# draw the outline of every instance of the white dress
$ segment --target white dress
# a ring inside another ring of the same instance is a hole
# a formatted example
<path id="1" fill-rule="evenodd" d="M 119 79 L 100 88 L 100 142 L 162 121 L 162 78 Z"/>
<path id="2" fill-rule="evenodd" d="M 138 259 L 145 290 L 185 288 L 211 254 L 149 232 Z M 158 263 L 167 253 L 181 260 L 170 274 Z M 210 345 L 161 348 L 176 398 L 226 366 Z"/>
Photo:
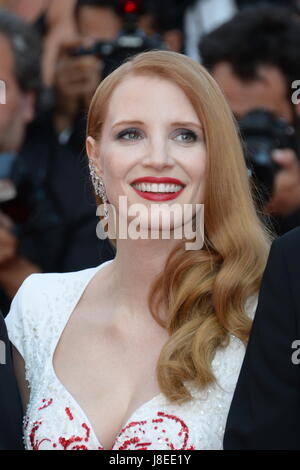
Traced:
<path id="1" fill-rule="evenodd" d="M 62 333 L 75 307 L 89 282 L 100 269 L 114 260 L 110 260 L 94 268 L 85 269 L 77 272 L 32 274 L 25 280 L 14 298 L 6 321 L 9 337 L 24 359 L 26 376 L 30 386 L 30 397 L 24 420 L 24 447 L 29 450 L 106 450 L 98 439 L 84 411 L 56 376 L 53 366 L 53 355 Z M 217 350 L 212 365 L 218 382 L 204 390 L 197 389 L 189 383 L 185 383 L 191 392 L 194 399 L 182 405 L 171 404 L 162 392 L 140 406 L 132 415 L 117 436 L 111 450 L 187 450 L 222 449 L 222 442 L 227 416 L 245 351 L 245 347 L 239 339 L 231 335 L 229 345 L 224 349 Z M 257 295 L 248 299 L 246 306 L 248 314 L 253 317 L 257 302 Z"/>

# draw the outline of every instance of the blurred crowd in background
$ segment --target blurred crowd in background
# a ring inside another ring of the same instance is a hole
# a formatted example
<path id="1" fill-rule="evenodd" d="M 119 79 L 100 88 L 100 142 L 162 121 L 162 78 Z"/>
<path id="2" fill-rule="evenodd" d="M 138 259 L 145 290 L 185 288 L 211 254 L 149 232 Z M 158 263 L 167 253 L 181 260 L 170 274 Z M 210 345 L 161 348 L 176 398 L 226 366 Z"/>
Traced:
<path id="1" fill-rule="evenodd" d="M 6 315 L 12 298 L 25 278 L 33 272 L 67 272 L 95 266 L 115 256 L 114 249 L 107 240 L 100 240 L 96 235 L 96 202 L 90 181 L 85 149 L 86 116 L 90 101 L 99 83 L 130 54 L 150 49 L 167 49 L 186 54 L 207 67 L 222 89 L 236 118 L 243 139 L 249 174 L 255 182 L 253 189 L 258 210 L 279 236 L 300 224 L 300 131 L 299 126 L 300 104 L 300 66 L 300 1 L 197 0 L 0 0 L 0 80 L 5 83 L 6 104 L 0 104 L 0 310 Z"/>

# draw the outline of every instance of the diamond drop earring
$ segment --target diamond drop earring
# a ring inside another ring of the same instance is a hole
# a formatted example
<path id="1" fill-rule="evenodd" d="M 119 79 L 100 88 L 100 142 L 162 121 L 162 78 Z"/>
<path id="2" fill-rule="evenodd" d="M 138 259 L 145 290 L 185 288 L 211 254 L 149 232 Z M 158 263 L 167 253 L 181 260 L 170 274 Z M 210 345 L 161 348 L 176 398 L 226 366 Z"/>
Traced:
<path id="1" fill-rule="evenodd" d="M 92 183 L 93 184 L 96 195 L 100 196 L 104 204 L 104 216 L 105 220 L 107 220 L 109 215 L 108 212 L 108 207 L 107 203 L 108 201 L 105 186 L 103 180 L 97 173 L 95 166 L 91 163 L 89 163 L 89 167 Z"/>

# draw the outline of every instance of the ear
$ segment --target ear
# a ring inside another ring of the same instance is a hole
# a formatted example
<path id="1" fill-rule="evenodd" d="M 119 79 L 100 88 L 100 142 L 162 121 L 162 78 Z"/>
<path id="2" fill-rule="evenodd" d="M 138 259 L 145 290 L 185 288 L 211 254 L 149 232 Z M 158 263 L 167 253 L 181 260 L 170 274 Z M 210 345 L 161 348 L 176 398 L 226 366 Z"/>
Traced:
<path id="1" fill-rule="evenodd" d="M 99 158 L 97 152 L 97 144 L 96 140 L 92 137 L 88 136 L 86 140 L 86 149 L 89 160 L 91 164 L 93 164 L 96 169 L 99 176 L 102 174 L 102 170 L 100 165 Z"/>

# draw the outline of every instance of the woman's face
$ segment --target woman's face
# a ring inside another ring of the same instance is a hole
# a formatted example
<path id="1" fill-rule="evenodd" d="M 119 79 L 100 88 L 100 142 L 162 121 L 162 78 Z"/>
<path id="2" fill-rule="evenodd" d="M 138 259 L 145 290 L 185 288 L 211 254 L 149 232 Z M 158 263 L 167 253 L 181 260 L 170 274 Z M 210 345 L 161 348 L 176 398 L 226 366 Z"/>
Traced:
<path id="1" fill-rule="evenodd" d="M 109 202 L 115 207 L 119 216 L 129 217 L 120 206 L 119 197 L 126 196 L 128 207 L 134 204 L 143 205 L 146 210 L 140 224 L 147 228 L 151 206 L 161 204 L 167 209 L 176 202 L 182 209 L 184 204 L 199 204 L 203 202 L 206 162 L 206 150 L 201 123 L 193 107 L 179 86 L 170 81 L 150 76 L 135 76 L 127 78 L 117 86 L 111 97 L 99 143 L 89 136 L 87 146 L 89 156 L 97 166 L 99 173 L 103 178 Z M 172 223 L 173 228 L 183 221 L 179 217 L 179 210 Z M 151 219 L 152 230 L 159 230 L 161 224 Z M 148 219 L 144 218 L 147 212 Z"/>

